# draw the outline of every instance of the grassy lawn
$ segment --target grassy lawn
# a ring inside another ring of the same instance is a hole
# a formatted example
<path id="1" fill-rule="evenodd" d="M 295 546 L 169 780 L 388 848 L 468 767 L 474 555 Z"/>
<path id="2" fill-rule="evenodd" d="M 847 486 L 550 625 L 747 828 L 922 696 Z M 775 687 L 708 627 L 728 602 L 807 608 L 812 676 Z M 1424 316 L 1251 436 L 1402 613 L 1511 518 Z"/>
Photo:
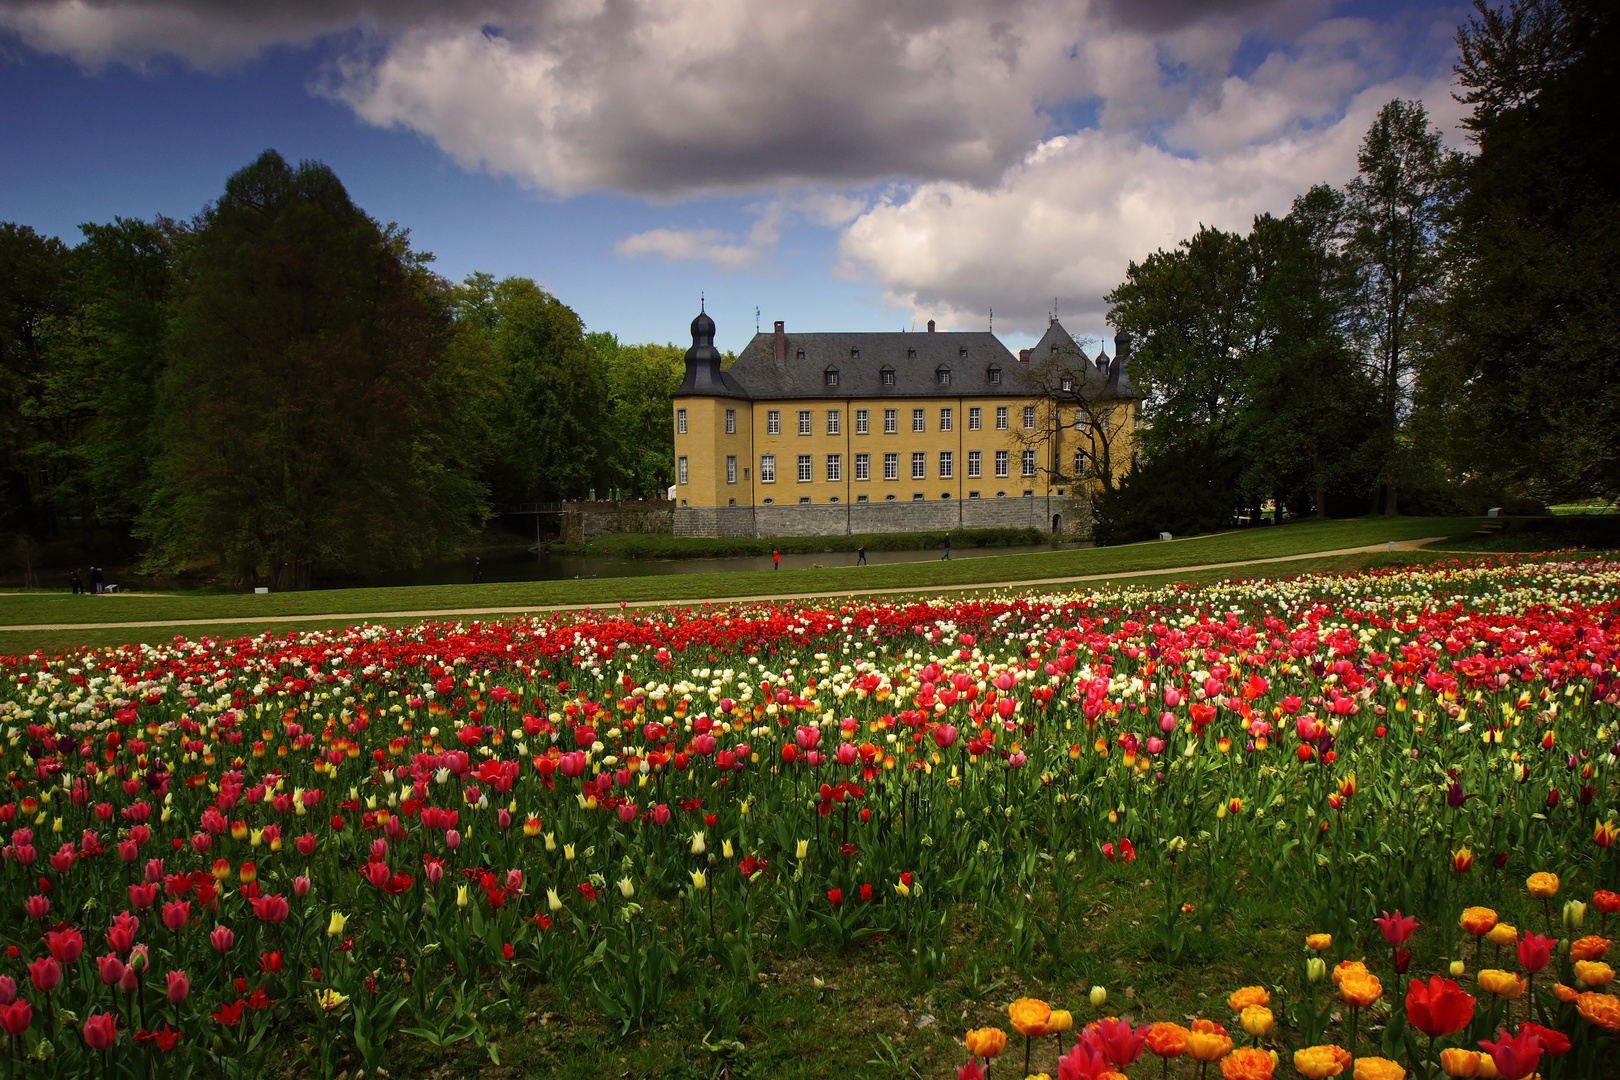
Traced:
<path id="1" fill-rule="evenodd" d="M 251 637 L 266 632 L 282 634 L 310 630 L 340 629 L 355 622 L 354 617 L 335 614 L 330 618 L 299 622 L 201 623 L 183 627 L 138 629 L 88 626 L 74 629 L 43 631 L 0 631 L 0 655 L 11 655 L 41 650 L 48 652 L 69 648 L 114 646 L 134 642 L 159 643 L 175 636 L 229 638 Z M 1367 553 L 1298 560 L 1278 565 L 1260 563 L 1252 567 L 1099 579 L 1076 588 L 1102 588 L 1114 584 L 1148 588 L 1174 583 L 1194 585 L 1218 581 L 1290 577 L 1310 573 L 1352 573 L 1363 569 L 1431 563 L 1458 557 L 1461 553 L 1421 551 L 1402 551 L 1394 553 Z M 953 599 L 980 596 L 1007 596 L 1051 591 L 1052 586 L 979 588 L 969 585 L 948 589 Z M 882 599 L 898 602 L 929 599 L 947 590 L 936 589 L 892 594 Z M 414 616 L 383 616 L 366 621 L 376 625 L 396 627 L 413 625 L 423 620 Z M 836 590 L 825 595 L 837 597 Z"/>
<path id="2" fill-rule="evenodd" d="M 1293 555 L 1431 536 L 1469 535 L 1478 524 L 1472 518 L 1371 518 L 1325 522 L 1304 522 L 1173 542 L 977 558 L 970 560 L 746 573 L 331 590 L 260 595 L 173 594 L 73 597 L 62 591 L 0 594 L 0 627 L 52 623 L 90 624 L 147 620 L 198 620 L 290 615 L 334 615 L 422 611 L 471 607 L 515 607 L 715 598 L 792 593 L 832 594 L 853 588 L 935 589 L 1073 576 L 1150 570 Z"/>

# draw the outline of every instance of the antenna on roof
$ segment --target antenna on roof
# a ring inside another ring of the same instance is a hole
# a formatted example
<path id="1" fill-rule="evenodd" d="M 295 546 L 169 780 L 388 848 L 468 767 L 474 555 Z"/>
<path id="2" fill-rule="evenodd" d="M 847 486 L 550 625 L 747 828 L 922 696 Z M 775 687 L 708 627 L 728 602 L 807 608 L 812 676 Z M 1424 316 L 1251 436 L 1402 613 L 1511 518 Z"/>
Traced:
<path id="1" fill-rule="evenodd" d="M 1054 323 L 1058 321 L 1058 297 L 1054 296 L 1054 301 L 1052 319 Z"/>
<path id="2" fill-rule="evenodd" d="M 705 294 L 700 291 L 700 313 L 705 312 Z"/>
<path id="3" fill-rule="evenodd" d="M 756 334 L 759 334 L 760 309 L 757 305 L 756 308 Z"/>
<path id="4" fill-rule="evenodd" d="M 989 311 L 989 329 L 993 334 L 993 307 Z"/>

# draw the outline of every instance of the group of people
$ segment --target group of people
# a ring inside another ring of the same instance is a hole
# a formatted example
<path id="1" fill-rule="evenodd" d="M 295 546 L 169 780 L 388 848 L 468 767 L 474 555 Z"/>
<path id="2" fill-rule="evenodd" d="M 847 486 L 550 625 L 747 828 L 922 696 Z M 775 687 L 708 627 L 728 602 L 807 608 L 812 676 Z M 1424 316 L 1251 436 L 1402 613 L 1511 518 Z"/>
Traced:
<path id="1" fill-rule="evenodd" d="M 99 567 L 92 566 L 86 574 L 81 574 L 80 570 L 76 569 L 71 572 L 69 578 L 70 590 L 73 595 L 86 594 L 102 594 L 105 590 L 103 570 Z"/>
<path id="2" fill-rule="evenodd" d="M 944 551 L 940 561 L 949 561 L 951 557 L 951 543 L 950 536 L 947 532 L 944 538 Z M 855 565 L 868 565 L 864 542 L 857 549 L 858 558 Z M 780 550 L 772 549 L 773 570 L 779 570 L 781 561 Z"/>

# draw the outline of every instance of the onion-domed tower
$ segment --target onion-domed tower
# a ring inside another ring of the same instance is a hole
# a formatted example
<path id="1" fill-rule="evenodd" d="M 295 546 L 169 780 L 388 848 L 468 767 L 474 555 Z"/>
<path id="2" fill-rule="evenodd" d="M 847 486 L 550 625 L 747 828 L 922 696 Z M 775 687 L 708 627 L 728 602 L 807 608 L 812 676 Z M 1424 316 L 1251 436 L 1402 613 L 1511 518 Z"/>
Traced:
<path id="1" fill-rule="evenodd" d="M 754 536 L 752 481 L 752 416 L 747 391 L 722 369 L 722 353 L 714 346 L 715 322 L 702 308 L 691 324 L 692 344 L 685 356 L 685 376 L 673 395 L 675 418 L 675 504 L 674 527 L 676 535 Z"/>

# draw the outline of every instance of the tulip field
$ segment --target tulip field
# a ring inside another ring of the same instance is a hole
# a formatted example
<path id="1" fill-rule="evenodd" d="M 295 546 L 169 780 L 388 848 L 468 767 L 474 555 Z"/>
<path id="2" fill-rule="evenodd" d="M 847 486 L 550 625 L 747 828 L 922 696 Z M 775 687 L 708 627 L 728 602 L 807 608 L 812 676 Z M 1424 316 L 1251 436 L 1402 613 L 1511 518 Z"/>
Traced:
<path id="1" fill-rule="evenodd" d="M 0 658 L 0 763 L 11 785 L 0 806 L 0 1069 L 5 1077 L 632 1075 L 1198 1078 L 1598 1077 L 1619 1075 L 1620 1001 L 1611 991 L 1607 918 L 1619 914 L 1620 564 L 1508 557 L 1279 580 L 909 603 L 860 601 L 689 608 L 196 640 Z M 853 1034 L 865 1004 L 854 985 L 916 1005 L 910 1038 Z M 786 986 L 799 996 L 795 1055 L 747 1056 L 788 1027 L 758 1020 Z M 569 1054 L 533 1049 L 554 1024 L 576 1032 Z M 637 1073 L 619 1051 L 652 1043 L 663 1064 Z"/>

